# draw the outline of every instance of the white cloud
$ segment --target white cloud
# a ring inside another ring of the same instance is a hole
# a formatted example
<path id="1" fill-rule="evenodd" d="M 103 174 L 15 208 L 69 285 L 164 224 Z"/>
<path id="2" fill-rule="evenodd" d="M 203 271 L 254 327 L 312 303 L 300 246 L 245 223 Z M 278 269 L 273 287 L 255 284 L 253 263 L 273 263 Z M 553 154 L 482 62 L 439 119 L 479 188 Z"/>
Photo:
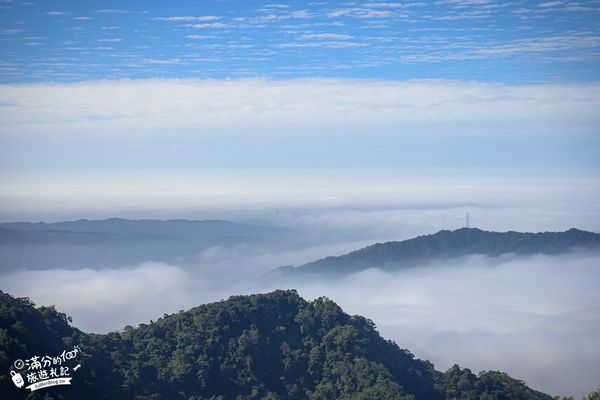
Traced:
<path id="1" fill-rule="evenodd" d="M 598 57 L 594 53 L 593 49 L 600 48 L 600 36 L 594 35 L 589 32 L 578 32 L 574 31 L 563 35 L 549 35 L 538 37 L 532 37 L 514 40 L 499 44 L 474 44 L 473 42 L 457 45 L 452 48 L 442 41 L 438 45 L 445 45 L 447 49 L 427 52 L 407 54 L 400 57 L 407 62 L 431 62 L 484 59 L 507 57 L 516 57 L 524 55 L 531 57 L 536 57 L 539 61 L 548 60 L 564 62 L 573 61 L 594 60 Z M 438 19 L 454 19 L 479 18 L 479 15 L 467 14 L 457 14 L 455 15 L 439 17 Z M 426 45 L 426 41 L 418 42 Z"/>
<path id="2" fill-rule="evenodd" d="M 13 28 L 11 29 L 7 29 L 3 30 L 3 34 L 10 35 L 12 35 L 24 32 L 27 30 L 20 28 Z"/>
<path id="3" fill-rule="evenodd" d="M 131 10 L 121 9 L 99 9 L 94 11 L 97 13 L 116 14 L 128 14 L 133 12 Z"/>
<path id="4" fill-rule="evenodd" d="M 25 132 L 42 134 L 69 133 L 144 132 L 148 134 L 165 130 L 196 135 L 224 132 L 250 134 L 268 133 L 291 134 L 304 132 L 308 129 L 317 134 L 321 132 L 367 134 L 374 131 L 384 135 L 429 134 L 556 134 L 599 133 L 600 86 L 596 84 L 569 84 L 509 85 L 454 81 L 402 81 L 323 79 L 304 79 L 277 81 L 257 79 L 221 80 L 150 80 L 101 81 L 58 84 L 34 84 L 0 85 L 0 133 L 14 135 Z M 99 39 L 116 43 L 119 39 Z"/>
<path id="5" fill-rule="evenodd" d="M 360 47 L 367 45 L 363 43 L 352 42 L 348 41 L 323 41 L 318 39 L 324 39 L 327 37 L 319 37 L 314 38 L 320 41 L 312 41 L 314 42 L 306 41 L 285 43 L 279 44 L 274 47 L 281 48 L 329 48 L 333 49 L 337 48 L 341 48 Z M 305 40 L 308 38 L 298 38 L 301 40 Z"/>
<path id="6" fill-rule="evenodd" d="M 439 3 L 444 3 L 456 6 L 457 7 L 468 7 L 477 6 L 488 5 L 494 2 L 491 0 L 440 0 Z"/>
<path id="7" fill-rule="evenodd" d="M 290 6 L 285 4 L 277 4 L 273 3 L 271 4 L 267 4 L 263 7 L 266 8 L 271 8 L 286 9 L 290 8 Z"/>
<path id="8" fill-rule="evenodd" d="M 311 13 L 305 10 L 299 10 L 291 12 L 285 17 L 290 18 L 306 19 L 314 17 L 313 16 Z"/>
<path id="9" fill-rule="evenodd" d="M 53 16 L 61 16 L 71 14 L 68 12 L 54 11 L 50 11 L 46 13 L 46 15 Z"/>
<path id="10" fill-rule="evenodd" d="M 64 308 L 77 317 L 78 323 L 86 331 L 105 331 L 123 328 L 126 324 L 134 324 L 158 317 L 150 302 L 152 298 L 163 297 L 164 310 L 173 310 L 173 306 L 183 300 L 185 287 L 190 289 L 185 272 L 177 267 L 156 263 L 146 263 L 139 266 L 114 270 L 100 271 L 89 269 L 74 270 L 16 271 L 3 284 L 18 293 L 31 297 L 41 304 L 56 305 L 59 309 Z M 28 279 L 45 283 L 29 290 L 22 286 Z M 201 288 L 200 282 L 196 280 L 195 285 Z M 105 325 L 107 321 L 111 321 L 110 325 Z"/>
<path id="11" fill-rule="evenodd" d="M 124 40 L 121 38 L 100 38 L 102 39 L 97 39 L 98 42 L 100 42 L 115 43 L 120 42 Z"/>
<path id="12" fill-rule="evenodd" d="M 465 20 L 474 19 L 484 19 L 490 17 L 489 13 L 477 11 L 472 11 L 469 12 L 456 13 L 442 16 L 433 18 L 433 19 L 443 21 Z"/>
<path id="13" fill-rule="evenodd" d="M 169 21 L 173 22 L 190 21 L 199 21 L 204 22 L 209 21 L 213 21 L 221 19 L 221 17 L 219 16 L 171 16 L 167 17 L 157 17 L 152 19 L 154 20 Z"/>
<path id="14" fill-rule="evenodd" d="M 345 34 L 325 33 L 313 33 L 309 34 L 304 34 L 298 37 L 299 40 L 312 40 L 316 39 L 318 40 L 322 39 L 329 40 L 348 40 L 353 39 L 352 35 Z"/>
<path id="15" fill-rule="evenodd" d="M 216 38 L 216 36 L 212 35 L 198 35 L 192 34 L 194 35 L 186 35 L 186 38 L 194 40 L 201 40 L 205 39 Z"/>
<path id="16" fill-rule="evenodd" d="M 214 23 L 208 23 L 192 24 L 186 25 L 186 26 L 198 29 L 222 29 L 227 28 L 227 24 L 221 23 L 216 22 Z"/>
<path id="17" fill-rule="evenodd" d="M 575 50 L 596 48 L 600 47 L 600 35 L 591 35 L 584 33 L 572 33 L 567 35 L 530 38 L 518 40 L 504 44 L 478 49 L 473 53 L 486 56 L 504 56 L 522 53 L 537 53 L 558 52 Z"/>
<path id="18" fill-rule="evenodd" d="M 366 3 L 362 4 L 362 7 L 369 8 L 402 8 L 423 7 L 428 4 L 421 2 L 407 2 L 403 3 L 397 2 L 373 2 L 371 3 Z"/>
<path id="19" fill-rule="evenodd" d="M 547 8 L 547 7 L 551 7 L 560 6 L 564 4 L 562 1 L 555 1 L 551 2 L 546 2 L 538 4 L 538 7 Z"/>
<path id="20" fill-rule="evenodd" d="M 174 58 L 172 59 L 145 59 L 142 61 L 144 64 L 165 65 L 179 65 L 184 63 L 183 59 L 178 58 Z"/>
<path id="21" fill-rule="evenodd" d="M 364 18 L 368 19 L 373 18 L 388 18 L 394 16 L 394 14 L 392 11 L 384 10 L 377 10 L 369 8 L 352 7 L 350 8 L 343 8 L 332 11 L 327 14 L 327 16 L 332 18 L 343 17 L 349 17 Z"/>

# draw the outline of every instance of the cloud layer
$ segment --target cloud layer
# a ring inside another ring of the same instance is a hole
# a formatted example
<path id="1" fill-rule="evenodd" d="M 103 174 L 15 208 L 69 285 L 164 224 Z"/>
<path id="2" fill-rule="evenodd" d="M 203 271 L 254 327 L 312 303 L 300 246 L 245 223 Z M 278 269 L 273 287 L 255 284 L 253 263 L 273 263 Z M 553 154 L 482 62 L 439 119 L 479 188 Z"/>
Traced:
<path id="1" fill-rule="evenodd" d="M 382 334 L 414 352 L 419 357 L 429 359 L 442 371 L 456 362 L 476 370 L 504 370 L 545 392 L 580 397 L 593 389 L 600 370 L 600 347 L 597 338 L 600 333 L 600 295 L 596 289 L 600 276 L 600 256 L 587 254 L 574 254 L 560 257 L 505 258 L 501 263 L 481 257 L 471 257 L 432 267 L 393 273 L 370 270 L 333 282 L 284 282 L 265 284 L 258 281 L 239 280 L 228 269 L 219 267 L 229 278 L 204 275 L 202 265 L 194 272 L 170 265 L 151 263 L 115 270 L 95 271 L 89 270 L 17 271 L 3 278 L 3 289 L 17 295 L 27 295 L 40 304 L 54 304 L 74 317 L 75 324 L 85 330 L 101 332 L 141 322 L 206 302 L 219 300 L 235 294 L 262 292 L 284 287 L 295 288 L 308 299 L 325 295 L 336 301 L 349 313 L 363 315 L 374 320 Z M 30 281 L 45 282 L 31 288 Z M 237 259 L 237 268 L 247 267 Z M 215 260 L 207 253 L 205 261 Z"/>
<path id="2" fill-rule="evenodd" d="M 172 134 L 211 135 L 225 132 L 246 135 L 271 134 L 284 135 L 303 133 L 332 134 L 447 135 L 466 134 L 483 135 L 548 134 L 565 135 L 598 133 L 600 100 L 600 88 L 597 84 L 579 85 L 515 85 L 489 84 L 461 81 L 412 81 L 305 79 L 280 81 L 256 79 L 234 80 L 176 80 L 102 81 L 65 84 L 0 85 L 1 135 L 34 134 L 87 134 L 94 133 L 128 135 L 159 132 Z"/>
<path id="3" fill-rule="evenodd" d="M 477 256 L 428 270 L 418 270 L 395 274 L 389 274 L 374 270 L 351 276 L 341 283 L 306 285 L 299 290 L 309 298 L 326 292 L 350 312 L 369 316 L 377 323 L 383 335 L 390 337 L 420 356 L 431 360 L 442 370 L 456 362 L 477 370 L 503 370 L 523 379 L 532 386 L 550 393 L 571 394 L 581 397 L 593 389 L 600 370 L 600 346 L 596 339 L 600 331 L 600 296 L 595 288 L 600 278 L 600 258 L 596 256 L 568 257 L 538 257 L 508 260 L 498 265 Z"/>

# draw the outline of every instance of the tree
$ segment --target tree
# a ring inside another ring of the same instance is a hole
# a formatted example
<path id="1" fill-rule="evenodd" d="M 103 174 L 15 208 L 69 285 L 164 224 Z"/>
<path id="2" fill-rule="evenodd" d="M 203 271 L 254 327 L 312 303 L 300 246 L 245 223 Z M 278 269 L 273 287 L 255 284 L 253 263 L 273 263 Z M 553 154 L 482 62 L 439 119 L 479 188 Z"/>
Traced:
<path id="1" fill-rule="evenodd" d="M 597 389 L 589 394 L 585 400 L 600 400 L 600 389 Z"/>

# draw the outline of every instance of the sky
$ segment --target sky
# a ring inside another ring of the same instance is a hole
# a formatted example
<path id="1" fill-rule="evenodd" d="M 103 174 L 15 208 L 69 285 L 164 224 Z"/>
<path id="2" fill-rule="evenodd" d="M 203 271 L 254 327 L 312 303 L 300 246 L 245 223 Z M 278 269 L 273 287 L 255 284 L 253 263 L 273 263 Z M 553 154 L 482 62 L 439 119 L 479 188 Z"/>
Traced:
<path id="1" fill-rule="evenodd" d="M 435 201 L 473 203 L 491 195 L 481 182 L 515 194 L 530 181 L 547 182 L 559 197 L 566 191 L 588 201 L 577 218 L 596 230 L 597 210 L 600 135 L 600 1 L 546 1 L 442 0 L 430 2 L 299 2 L 277 3 L 250 1 L 98 2 L 1 0 L 0 11 L 0 220 L 53 220 L 82 217 L 168 217 L 184 213 L 200 217 L 215 209 L 272 208 L 390 203 L 414 204 L 423 186 L 432 191 L 442 181 L 453 199 Z M 563 219 L 547 228 L 564 227 Z M 404 189 L 396 198 L 388 193 Z"/>
<path id="2" fill-rule="evenodd" d="M 378 1 L 301 1 L 274 3 L 253 0 L 235 1 L 224 0 L 155 2 L 133 1 L 104 1 L 100 2 L 3 0 L 0 4 L 0 82 L 66 82 L 103 79 L 184 78 L 220 79 L 265 76 L 277 79 L 320 76 L 327 77 L 394 79 L 443 79 L 519 83 L 544 82 L 585 82 L 599 78 L 598 59 L 600 55 L 600 4 L 597 0 L 581 1 L 525 1 L 457 0 L 384 2 Z"/>

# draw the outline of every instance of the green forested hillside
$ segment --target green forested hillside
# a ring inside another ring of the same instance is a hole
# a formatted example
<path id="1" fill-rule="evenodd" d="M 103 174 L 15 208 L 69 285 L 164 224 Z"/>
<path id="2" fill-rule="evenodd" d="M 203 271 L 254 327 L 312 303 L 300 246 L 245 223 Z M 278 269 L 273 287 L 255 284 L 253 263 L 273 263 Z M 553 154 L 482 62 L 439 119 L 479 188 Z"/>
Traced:
<path id="1" fill-rule="evenodd" d="M 331 256 L 296 267 L 285 266 L 273 271 L 273 275 L 297 276 L 339 274 L 351 273 L 372 268 L 394 270 L 424 265 L 431 262 L 478 254 L 493 257 L 497 257 L 504 254 L 526 255 L 543 254 L 556 255 L 580 249 L 597 252 L 600 248 L 600 234 L 580 230 L 573 228 L 563 232 L 542 232 L 538 233 L 516 232 L 496 232 L 486 231 L 475 228 L 462 228 L 453 231 L 443 230 L 431 235 L 424 235 L 408 240 L 379 243 L 339 256 Z"/>
<path id="2" fill-rule="evenodd" d="M 530 389 L 522 382 L 499 372 L 484 372 L 478 376 L 456 366 L 444 373 L 436 371 L 431 363 L 415 359 L 411 353 L 380 337 L 372 321 L 345 313 L 333 302 L 324 297 L 308 303 L 294 291 L 277 291 L 267 294 L 233 297 L 228 300 L 200 306 L 187 311 L 163 317 L 157 321 L 105 335 L 86 334 L 70 326 L 66 316 L 49 307 L 35 308 L 31 302 L 0 292 L 0 391 L 3 399 L 195 399 L 416 399 L 431 400 L 442 399 L 551 400 L 550 396 Z M 81 348 L 81 368 L 73 374 L 73 385 L 38 390 L 27 397 L 27 390 L 14 387 L 9 375 L 14 360 L 27 358 L 35 354 L 59 352 L 75 345 Z"/>

